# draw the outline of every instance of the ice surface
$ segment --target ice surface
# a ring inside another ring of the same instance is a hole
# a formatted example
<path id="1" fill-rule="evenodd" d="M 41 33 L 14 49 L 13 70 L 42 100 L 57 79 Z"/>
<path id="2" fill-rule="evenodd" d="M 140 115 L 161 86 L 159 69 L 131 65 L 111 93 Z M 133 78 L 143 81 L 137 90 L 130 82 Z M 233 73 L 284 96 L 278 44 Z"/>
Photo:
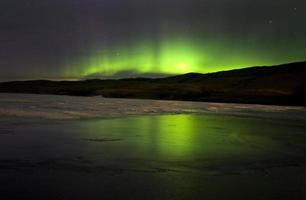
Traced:
<path id="1" fill-rule="evenodd" d="M 154 114 L 186 114 L 191 113 L 195 114 L 208 113 L 235 115 L 242 115 L 264 117 L 283 118 L 306 119 L 306 107 L 300 107 L 281 106 L 259 105 L 241 104 L 219 103 L 194 102 L 174 101 L 150 100 L 130 99 L 118 99 L 98 97 L 81 97 L 67 96 L 45 95 L 23 94 L 0 94 L 0 116 L 5 117 L 41 118 L 46 119 L 69 119 L 92 118 L 104 117 L 103 118 L 135 115 Z"/>
<path id="2" fill-rule="evenodd" d="M 306 167 L 306 111 L 304 107 L 271 106 L 238 104 L 123 99 L 110 99 L 98 97 L 81 97 L 19 94 L 0 94 L 0 199 L 91 199 L 95 200 L 108 199 L 229 199 L 268 200 L 275 199 L 280 200 L 305 199 Z M 102 118 L 116 117 L 113 119 Z M 91 118 L 99 119 L 84 120 Z"/>

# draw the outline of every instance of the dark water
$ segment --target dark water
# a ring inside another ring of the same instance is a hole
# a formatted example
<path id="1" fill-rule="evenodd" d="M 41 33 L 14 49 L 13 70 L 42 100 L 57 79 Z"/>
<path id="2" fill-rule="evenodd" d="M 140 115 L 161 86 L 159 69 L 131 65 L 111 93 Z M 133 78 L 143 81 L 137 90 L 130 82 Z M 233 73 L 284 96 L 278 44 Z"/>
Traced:
<path id="1" fill-rule="evenodd" d="M 158 199 L 306 199 L 306 126 L 303 121 L 291 120 L 279 120 L 213 115 L 162 115 L 109 119 L 62 121 L 38 121 L 10 119 L 0 119 L 0 126 L 0 199 Z"/>

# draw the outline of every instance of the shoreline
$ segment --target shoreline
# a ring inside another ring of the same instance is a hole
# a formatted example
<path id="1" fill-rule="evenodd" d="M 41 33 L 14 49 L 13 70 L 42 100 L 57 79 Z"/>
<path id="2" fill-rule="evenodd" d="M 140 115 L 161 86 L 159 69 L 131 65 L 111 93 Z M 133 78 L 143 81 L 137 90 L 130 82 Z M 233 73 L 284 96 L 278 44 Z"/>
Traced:
<path id="1" fill-rule="evenodd" d="M 161 115 L 184 114 L 209 114 L 226 115 L 248 117 L 259 117 L 287 119 L 302 120 L 306 120 L 306 107 L 296 106 L 279 106 L 269 105 L 249 104 L 227 103 L 196 102 L 188 101 L 153 100 L 143 99 L 101 98 L 103 97 L 82 97 L 54 95 L 20 94 L 14 94 L 0 93 L 0 116 L 5 117 L 30 118 L 39 118 L 53 120 L 93 119 L 103 119 L 134 116 L 133 117 L 148 115 Z"/>

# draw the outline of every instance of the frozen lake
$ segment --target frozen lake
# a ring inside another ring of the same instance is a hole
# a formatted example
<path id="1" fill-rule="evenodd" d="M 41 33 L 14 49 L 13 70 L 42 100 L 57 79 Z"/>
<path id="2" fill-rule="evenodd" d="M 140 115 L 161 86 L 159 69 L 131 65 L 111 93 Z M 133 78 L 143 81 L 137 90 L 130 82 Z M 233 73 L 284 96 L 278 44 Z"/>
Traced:
<path id="1" fill-rule="evenodd" d="M 117 99 L 106 99 L 99 97 L 75 97 L 42 95 L 0 94 L 0 191 L 1 199 L 255 199 L 306 199 L 306 110 L 302 107 L 292 107 L 191 102 Z"/>

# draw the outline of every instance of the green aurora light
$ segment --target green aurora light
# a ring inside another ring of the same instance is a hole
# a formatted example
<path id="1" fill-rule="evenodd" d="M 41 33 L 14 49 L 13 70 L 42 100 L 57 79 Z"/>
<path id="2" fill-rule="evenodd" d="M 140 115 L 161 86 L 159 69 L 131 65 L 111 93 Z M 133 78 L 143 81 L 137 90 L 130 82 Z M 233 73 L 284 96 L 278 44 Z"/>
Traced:
<path id="1" fill-rule="evenodd" d="M 2 31 L 1 29 L 0 64 L 0 81 L 43 79 L 60 80 L 72 80 L 102 78 L 157 77 L 189 73 L 207 73 L 256 66 L 268 66 L 302 61 L 306 61 L 306 17 L 305 13 L 306 1 L 298 0 L 283 0 L 279 1 L 255 0 L 154 0 L 150 1 L 136 0 L 62 0 L 58 1 L 50 0 L 41 1 L 37 0 L 20 1 L 16 0 L 2 0 L 0 7 Z"/>
<path id="2" fill-rule="evenodd" d="M 144 74 L 148 73 L 165 74 L 182 74 L 191 72 L 206 73 L 247 67 L 250 66 L 264 66 L 277 64 L 294 61 L 296 58 L 292 59 L 284 57 L 283 59 L 273 59 L 269 53 L 261 49 L 257 50 L 252 49 L 236 48 L 221 42 L 216 42 L 182 38 L 177 38 L 165 38 L 158 41 L 145 40 L 134 42 L 128 45 L 115 45 L 110 48 L 101 50 L 96 50 L 89 55 L 82 58 L 77 62 L 67 62 L 64 72 L 64 77 L 69 77 L 112 76 L 119 72 L 131 72 L 134 74 Z"/>

